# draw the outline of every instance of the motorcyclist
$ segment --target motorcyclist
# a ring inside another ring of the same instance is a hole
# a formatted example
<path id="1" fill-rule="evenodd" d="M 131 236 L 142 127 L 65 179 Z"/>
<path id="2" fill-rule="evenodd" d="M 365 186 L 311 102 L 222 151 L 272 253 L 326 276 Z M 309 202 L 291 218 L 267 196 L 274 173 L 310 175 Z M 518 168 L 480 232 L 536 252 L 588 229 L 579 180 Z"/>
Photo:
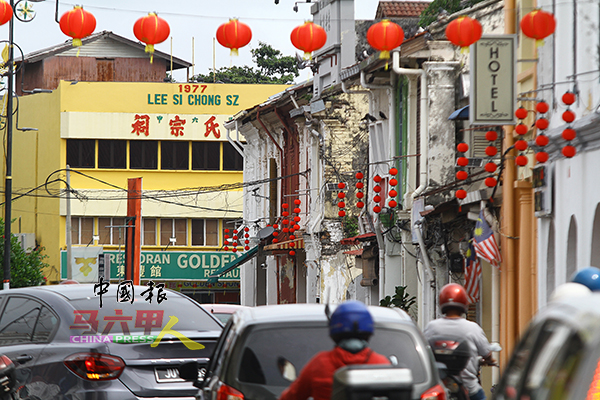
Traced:
<path id="1" fill-rule="evenodd" d="M 428 340 L 434 337 L 448 336 L 464 338 L 469 344 L 472 354 L 466 367 L 461 371 L 460 376 L 463 384 L 468 391 L 470 400 L 486 400 L 486 395 L 478 380 L 478 373 L 480 365 L 479 356 L 483 358 L 483 363 L 490 365 L 496 364 L 491 353 L 491 346 L 483 330 L 477 323 L 470 321 L 463 317 L 467 310 L 469 302 L 464 287 L 455 283 L 449 283 L 442 288 L 439 295 L 439 304 L 443 317 L 429 322 L 425 328 L 424 333 Z"/>
<path id="2" fill-rule="evenodd" d="M 600 269 L 596 267 L 592 266 L 588 266 L 577 271 L 573 274 L 571 278 L 571 282 L 575 282 L 583 285 L 587 287 L 592 291 L 600 291 Z"/>
<path id="3" fill-rule="evenodd" d="M 389 360 L 384 356 L 375 352 L 368 347 L 368 340 L 375 330 L 372 317 L 366 306 L 358 301 L 346 301 L 337 307 L 331 316 L 329 324 L 329 333 L 336 346 L 331 350 L 318 353 L 305 365 L 297 379 L 281 394 L 279 400 L 304 400 L 311 397 L 315 400 L 329 400 L 331 396 L 334 372 L 338 369 L 347 365 L 362 364 L 390 364 Z"/>

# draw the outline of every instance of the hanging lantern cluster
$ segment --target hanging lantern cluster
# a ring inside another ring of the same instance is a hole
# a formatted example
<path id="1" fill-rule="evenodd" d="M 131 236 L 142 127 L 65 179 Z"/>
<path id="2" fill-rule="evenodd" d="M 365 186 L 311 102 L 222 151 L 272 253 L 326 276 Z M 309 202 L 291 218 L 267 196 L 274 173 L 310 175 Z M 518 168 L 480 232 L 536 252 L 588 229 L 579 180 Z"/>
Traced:
<path id="1" fill-rule="evenodd" d="M 273 229 L 274 229 L 272 243 L 275 244 L 279 242 L 278 235 L 279 237 L 280 231 L 277 229 L 279 229 L 279 225 L 276 223 L 272 225 Z M 269 226 L 268 224 L 267 226 Z"/>
<path id="2" fill-rule="evenodd" d="M 283 218 L 281 222 L 282 227 L 281 232 L 284 234 L 289 234 L 289 230 L 290 220 L 288 219 L 290 214 L 288 210 L 289 208 L 289 204 L 287 203 L 282 203 L 282 210 L 283 208 L 282 215 Z M 274 243 L 278 243 L 276 242 L 274 241 Z M 276 240 L 278 239 L 273 239 Z"/>
<path id="3" fill-rule="evenodd" d="M 59 24 L 61 30 L 64 34 L 73 38 L 72 45 L 75 47 L 80 47 L 82 44 L 81 38 L 82 39 L 90 35 L 94 32 L 96 25 L 96 20 L 92 13 L 85 10 L 80 6 L 75 6 L 73 9 L 63 14 L 60 19 Z M 77 57 L 79 54 L 79 50 L 78 48 Z"/>
<path id="4" fill-rule="evenodd" d="M 395 177 L 398 173 L 398 172 L 397 168 L 393 167 L 389 169 L 389 174 L 393 177 L 389 180 L 389 184 L 391 188 L 388 193 L 390 198 L 388 202 L 388 206 L 391 208 L 395 208 L 398 204 L 396 200 L 395 200 L 398 194 L 395 188 L 398 183 L 397 179 Z"/>
<path id="5" fill-rule="evenodd" d="M 238 230 L 236 229 L 233 230 L 232 243 L 232 249 L 231 249 L 233 253 L 237 253 L 238 249 L 237 248 L 239 245 L 238 241 L 239 239 L 238 234 Z"/>
<path id="6" fill-rule="evenodd" d="M 404 31 L 399 25 L 387 19 L 383 19 L 383 20 L 371 26 L 367 32 L 367 41 L 371 46 L 380 52 L 379 59 L 390 59 L 390 51 L 402 44 L 404 40 Z"/>
<path id="7" fill-rule="evenodd" d="M 547 152 L 543 150 L 546 145 L 548 145 L 549 141 L 548 137 L 543 132 L 548 126 L 548 119 L 543 115 L 549 111 L 549 104 L 545 101 L 541 101 L 536 104 L 536 111 L 541 115 L 536 122 L 536 126 L 538 129 L 538 133 L 535 139 L 536 145 L 542 148 L 542 150 L 537 152 L 535 156 L 538 163 L 545 163 L 549 157 Z M 540 124 L 539 121 L 545 121 Z"/>
<path id="8" fill-rule="evenodd" d="M 250 243 L 249 238 L 249 229 L 248 227 L 244 227 L 244 250 L 247 251 L 250 249 L 249 244 Z"/>
<path id="9" fill-rule="evenodd" d="M 567 106 L 567 110 L 563 112 L 562 119 L 568 124 L 567 128 L 563 130 L 562 135 L 563 139 L 568 143 L 562 148 L 562 154 L 568 158 L 572 158 L 576 153 L 576 148 L 570 143 L 576 138 L 576 132 L 570 124 L 575 121 L 576 115 L 570 108 L 571 105 L 575 103 L 576 99 L 575 93 L 568 91 L 562 96 L 562 102 Z"/>
<path id="10" fill-rule="evenodd" d="M 498 132 L 494 130 L 487 131 L 485 136 L 489 143 L 489 144 L 486 148 L 486 154 L 492 157 L 497 154 L 497 147 L 495 146 L 495 142 L 498 138 Z M 487 172 L 491 174 L 495 173 L 497 169 L 497 164 L 490 159 L 484 167 Z M 486 178 L 484 182 L 487 187 L 495 187 L 497 183 L 497 180 L 493 175 Z"/>
<path id="11" fill-rule="evenodd" d="M 358 200 L 356 204 L 357 207 L 362 209 L 365 205 L 362 199 L 364 198 L 364 192 L 362 191 L 364 187 L 364 183 L 362 181 L 363 177 L 364 179 L 364 175 L 362 172 L 358 172 L 354 175 L 357 180 L 355 186 L 357 190 L 356 196 Z"/>
<path id="12" fill-rule="evenodd" d="M 304 23 L 304 24 L 293 29 L 290 37 L 293 45 L 300 50 L 304 51 L 304 59 L 311 59 L 311 53 L 323 47 L 327 40 L 327 35 L 325 30 L 320 26 L 312 22 L 308 21 Z"/>
<path id="13" fill-rule="evenodd" d="M 467 143 L 462 142 L 457 145 L 457 151 L 460 153 L 464 153 L 458 158 L 457 162 L 459 166 L 464 167 L 468 164 L 468 159 L 464 155 L 468 151 L 469 147 Z M 456 178 L 461 181 L 468 179 L 468 174 L 466 170 L 460 169 L 456 174 Z M 463 189 L 458 189 L 454 195 L 460 200 L 464 199 L 468 193 Z"/>
<path id="14" fill-rule="evenodd" d="M 169 37 L 170 31 L 169 24 L 162 18 L 158 17 L 156 13 L 150 13 L 146 16 L 138 19 L 134 24 L 133 31 L 137 39 L 146 44 L 145 51 L 150 54 L 150 62 L 153 62 L 154 45 L 164 42 Z"/>
<path id="15" fill-rule="evenodd" d="M 553 14 L 544 11 L 540 9 L 536 9 L 525 15 L 521 20 L 520 25 L 523 35 L 536 40 L 536 46 L 542 45 L 545 38 L 555 32 L 556 22 Z"/>
<path id="16" fill-rule="evenodd" d="M 514 131 L 519 135 L 519 139 L 515 143 L 514 148 L 521 152 L 516 158 L 515 161 L 518 166 L 525 166 L 528 162 L 528 158 L 523 153 L 528 147 L 528 143 L 522 138 L 528 133 L 529 129 L 524 121 L 528 115 L 528 110 L 522 106 L 515 111 L 515 116 L 519 119 L 519 123 L 515 127 Z M 497 154 L 497 149 L 494 145 L 492 150 L 489 145 L 486 149 L 486 154 L 491 156 Z M 488 154 L 488 148 L 491 151 Z"/>
<path id="17" fill-rule="evenodd" d="M 381 212 L 381 207 L 379 203 L 380 203 L 382 199 L 380 195 L 382 188 L 380 184 L 382 181 L 382 177 L 378 175 L 376 175 L 373 179 L 376 184 L 375 184 L 373 188 L 374 194 L 373 199 L 372 199 L 375 204 L 373 208 L 373 212 L 377 213 L 377 214 Z"/>
<path id="18" fill-rule="evenodd" d="M 299 223 L 301 219 L 299 215 L 301 211 L 300 207 L 301 203 L 301 200 L 295 198 L 294 203 L 295 207 L 293 210 L 293 217 L 290 223 L 293 226 L 289 230 L 289 240 L 296 240 L 296 236 L 293 234 L 300 229 Z M 293 256 L 297 253 L 293 249 L 295 246 L 295 242 L 289 242 L 289 246 L 293 248 L 289 251 L 289 255 Z"/>
<path id="19" fill-rule="evenodd" d="M 337 196 L 339 201 L 338 200 L 338 205 L 337 203 L 339 209 L 338 214 L 339 217 L 345 217 L 346 213 L 345 211 L 345 207 L 346 205 L 344 200 L 345 196 L 345 194 L 342 190 L 346 187 L 345 183 L 341 182 L 339 183 L 338 184 L 338 189 L 340 189 L 340 191 Z"/>
<path id="20" fill-rule="evenodd" d="M 455 45 L 461 47 L 461 52 L 465 52 L 468 48 L 471 45 L 478 41 L 481 37 L 483 32 L 481 24 L 478 21 L 467 16 L 460 16 L 449 23 L 446 28 L 445 33 L 448 40 Z"/>
<path id="21" fill-rule="evenodd" d="M 223 46 L 231 50 L 230 55 L 239 55 L 238 49 L 247 45 L 252 40 L 252 32 L 249 26 L 241 22 L 237 19 L 233 18 L 218 27 L 216 34 L 217 41 Z"/>

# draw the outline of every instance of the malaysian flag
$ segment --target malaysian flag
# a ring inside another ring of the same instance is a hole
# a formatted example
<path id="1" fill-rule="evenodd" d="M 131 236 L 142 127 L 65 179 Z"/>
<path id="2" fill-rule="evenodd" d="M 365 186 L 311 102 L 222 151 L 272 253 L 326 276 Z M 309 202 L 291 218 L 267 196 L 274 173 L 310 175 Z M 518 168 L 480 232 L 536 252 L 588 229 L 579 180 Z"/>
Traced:
<path id="1" fill-rule="evenodd" d="M 493 232 L 492 230 L 486 221 L 482 210 L 479 215 L 475 228 L 474 237 L 474 245 L 477 256 L 482 258 L 494 266 L 498 268 L 501 261 L 501 254 L 494 238 Z"/>
<path id="2" fill-rule="evenodd" d="M 477 256 L 472 240 L 470 240 L 468 248 L 465 254 L 464 262 L 465 288 L 469 302 L 474 303 L 478 302 L 480 298 L 479 289 L 480 285 L 479 284 L 482 271 L 481 265 Z"/>

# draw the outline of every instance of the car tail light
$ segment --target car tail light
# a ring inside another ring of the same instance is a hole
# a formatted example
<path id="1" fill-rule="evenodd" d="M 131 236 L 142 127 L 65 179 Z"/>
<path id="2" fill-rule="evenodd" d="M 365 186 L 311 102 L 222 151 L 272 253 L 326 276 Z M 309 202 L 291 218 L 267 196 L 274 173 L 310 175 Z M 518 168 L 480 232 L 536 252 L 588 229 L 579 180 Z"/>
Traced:
<path id="1" fill-rule="evenodd" d="M 446 400 L 446 393 L 444 389 L 441 385 L 438 384 L 429 389 L 421 395 L 421 400 Z"/>
<path id="2" fill-rule="evenodd" d="M 234 388 L 223 383 L 222 382 L 217 392 L 216 400 L 243 400 L 245 396 L 241 392 Z"/>
<path id="3" fill-rule="evenodd" d="M 76 353 L 71 355 L 64 360 L 64 364 L 73 372 L 84 379 L 96 381 L 117 379 L 120 375 L 125 367 L 123 360 L 119 357 L 105 354 L 95 353 Z"/>

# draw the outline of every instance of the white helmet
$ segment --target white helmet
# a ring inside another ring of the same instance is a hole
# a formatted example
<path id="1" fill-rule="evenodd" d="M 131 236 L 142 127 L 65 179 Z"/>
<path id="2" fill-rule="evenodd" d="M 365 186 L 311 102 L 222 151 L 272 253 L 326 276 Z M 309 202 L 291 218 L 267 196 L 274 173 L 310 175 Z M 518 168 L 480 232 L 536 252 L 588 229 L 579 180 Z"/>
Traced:
<path id="1" fill-rule="evenodd" d="M 582 284 L 574 282 L 568 282 L 558 286 L 550 296 L 549 301 L 560 301 L 568 298 L 575 297 L 582 297 L 591 294 L 592 292 L 588 287 Z"/>

